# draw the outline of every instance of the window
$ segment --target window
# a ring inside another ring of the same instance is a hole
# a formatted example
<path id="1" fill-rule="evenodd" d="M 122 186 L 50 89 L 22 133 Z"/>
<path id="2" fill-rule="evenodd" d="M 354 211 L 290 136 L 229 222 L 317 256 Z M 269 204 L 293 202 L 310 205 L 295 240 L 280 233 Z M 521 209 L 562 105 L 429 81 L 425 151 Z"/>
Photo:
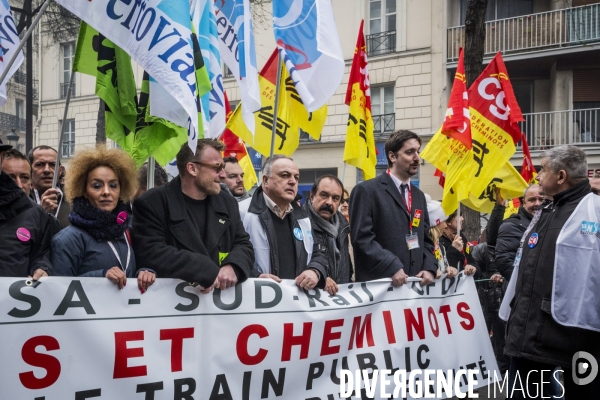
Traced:
<path id="1" fill-rule="evenodd" d="M 390 53 L 396 51 L 396 0 L 370 0 L 369 5 L 369 34 L 366 38 L 368 55 L 370 56 Z"/>
<path id="2" fill-rule="evenodd" d="M 63 73 L 60 94 L 61 92 L 61 98 L 66 98 L 68 90 L 70 78 L 71 78 L 72 68 L 75 51 L 75 42 L 70 42 L 61 44 L 62 58 L 62 69 Z M 71 93 L 71 96 L 74 96 L 75 92 L 75 82 L 73 82 Z"/>
<path id="3" fill-rule="evenodd" d="M 18 100 L 18 98 L 15 102 L 15 114 L 17 119 L 21 119 L 25 118 L 24 109 L 24 104 L 23 100 Z"/>
<path id="4" fill-rule="evenodd" d="M 62 157 L 71 157 L 74 155 L 75 145 L 75 119 L 67 119 L 64 128 L 63 132 L 62 149 Z"/>
<path id="5" fill-rule="evenodd" d="M 381 136 L 387 133 L 392 133 L 395 129 L 395 118 L 394 95 L 394 86 L 390 85 L 389 86 L 371 87 L 371 109 L 374 125 L 374 132 L 375 136 Z"/>
<path id="6" fill-rule="evenodd" d="M 488 1 L 485 19 L 487 21 L 510 18 L 534 13 L 533 12 L 533 0 L 488 0 Z M 461 9 L 460 10 L 460 24 L 464 26 L 467 6 L 467 0 L 460 0 Z"/>

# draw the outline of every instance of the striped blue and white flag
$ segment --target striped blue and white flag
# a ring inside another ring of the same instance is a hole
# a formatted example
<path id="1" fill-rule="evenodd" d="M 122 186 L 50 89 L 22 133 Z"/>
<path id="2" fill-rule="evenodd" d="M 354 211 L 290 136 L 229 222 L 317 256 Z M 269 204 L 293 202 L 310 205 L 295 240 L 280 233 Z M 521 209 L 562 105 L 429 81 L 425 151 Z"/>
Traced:
<path id="1" fill-rule="evenodd" d="M 17 32 L 16 27 L 10 8 L 8 0 L 1 0 L 0 5 L 0 28 L 2 35 L 0 35 L 0 74 L 5 71 L 5 66 L 8 64 L 20 42 L 19 36 Z M 15 61 L 0 87 L 0 107 L 4 105 L 7 101 L 6 84 L 22 64 L 24 58 L 22 50 L 20 51 Z"/>

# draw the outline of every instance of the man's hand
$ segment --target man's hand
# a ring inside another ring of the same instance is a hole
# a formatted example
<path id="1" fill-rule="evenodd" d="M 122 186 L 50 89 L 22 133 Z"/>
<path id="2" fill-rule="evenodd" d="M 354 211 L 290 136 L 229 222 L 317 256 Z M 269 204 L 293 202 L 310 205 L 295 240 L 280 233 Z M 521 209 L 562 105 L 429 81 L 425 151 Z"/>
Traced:
<path id="1" fill-rule="evenodd" d="M 32 279 L 38 281 L 41 277 L 48 276 L 47 272 L 45 270 L 41 269 L 37 269 L 34 273 Z"/>
<path id="2" fill-rule="evenodd" d="M 505 205 L 505 200 L 501 195 L 501 189 L 497 187 L 495 187 L 494 190 L 494 192 L 496 200 L 496 204 L 499 205 Z"/>
<path id="3" fill-rule="evenodd" d="M 117 284 L 120 290 L 125 286 L 127 282 L 127 278 L 125 272 L 119 267 L 115 266 L 113 267 L 107 271 L 106 276 L 108 279 Z"/>
<path id="4" fill-rule="evenodd" d="M 215 287 L 222 290 L 228 289 L 227 288 L 235 286 L 238 280 L 233 268 L 229 263 L 225 265 L 220 267 L 220 270 L 217 277 L 218 282 Z"/>
<path id="5" fill-rule="evenodd" d="M 207 294 L 211 292 L 219 283 L 219 278 L 217 277 L 211 286 L 207 288 L 200 286 L 201 290 L 200 291 L 201 294 Z"/>
<path id="6" fill-rule="evenodd" d="M 40 204 L 45 211 L 51 213 L 56 210 L 58 206 L 59 196 L 61 196 L 60 191 L 55 188 L 50 188 L 45 191 L 42 195 L 40 199 Z"/>
<path id="7" fill-rule="evenodd" d="M 308 269 L 301 273 L 295 280 L 296 284 L 300 287 L 306 290 L 311 290 L 315 288 L 318 283 L 318 277 L 317 273 L 313 270 Z"/>
<path id="8" fill-rule="evenodd" d="M 503 276 L 497 273 L 495 274 L 494 274 L 490 277 L 490 281 L 498 283 L 502 283 L 503 281 Z"/>
<path id="9" fill-rule="evenodd" d="M 260 274 L 259 278 L 271 279 L 279 283 L 283 280 L 277 276 L 272 274 L 266 274 L 262 273 L 264 274 Z"/>
<path id="10" fill-rule="evenodd" d="M 155 282 L 156 276 L 155 274 L 149 271 L 145 270 L 139 273 L 137 277 L 138 285 L 139 289 L 143 295 L 151 285 Z"/>
<path id="11" fill-rule="evenodd" d="M 476 267 L 467 264 L 464 269 L 465 275 L 473 275 L 476 271 Z"/>
<path id="12" fill-rule="evenodd" d="M 448 266 L 446 269 L 446 273 L 448 278 L 451 278 L 457 275 L 458 274 L 458 270 L 456 268 Z"/>
<path id="13" fill-rule="evenodd" d="M 337 284 L 332 278 L 328 277 L 327 276 L 326 281 L 325 290 L 331 295 L 333 295 L 337 293 L 339 289 Z"/>
<path id="14" fill-rule="evenodd" d="M 408 276 L 404 273 L 403 269 L 400 269 L 399 271 L 395 273 L 392 277 L 392 285 L 395 287 L 403 286 L 402 285 L 407 283 Z"/>
<path id="15" fill-rule="evenodd" d="M 422 286 L 426 286 L 433 282 L 434 278 L 434 277 L 433 273 L 429 271 L 424 270 L 420 272 L 414 277 L 421 278 L 420 285 Z"/>

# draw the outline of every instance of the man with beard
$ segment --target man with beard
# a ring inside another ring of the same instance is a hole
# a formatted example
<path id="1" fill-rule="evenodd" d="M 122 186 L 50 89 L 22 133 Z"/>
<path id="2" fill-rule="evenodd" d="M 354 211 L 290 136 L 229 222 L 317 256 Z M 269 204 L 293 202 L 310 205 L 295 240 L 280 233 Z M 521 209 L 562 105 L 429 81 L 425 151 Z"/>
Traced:
<path id="1" fill-rule="evenodd" d="M 228 194 L 221 191 L 220 183 L 225 176 L 221 153 L 225 147 L 220 141 L 209 139 L 199 139 L 195 155 L 185 142 L 176 158 L 179 176 L 163 186 L 151 189 L 134 201 L 133 245 L 138 265 L 154 270 L 160 278 L 177 278 L 189 282 L 197 282 L 203 288 L 202 293 L 208 293 L 214 288 L 224 290 L 249 277 L 254 261 L 254 253 L 250 239 L 243 227 L 236 201 Z"/>
<path id="2" fill-rule="evenodd" d="M 315 243 L 321 245 L 328 259 L 328 274 L 325 289 L 333 296 L 338 290 L 337 284 L 350 283 L 352 274 L 352 266 L 348 247 L 349 233 L 349 226 L 347 220 L 338 210 L 344 195 L 343 183 L 336 177 L 332 175 L 323 175 L 316 180 L 311 188 L 310 195 L 304 206 L 312 225 Z"/>
<path id="3" fill-rule="evenodd" d="M 32 168 L 32 188 L 30 197 L 40 205 L 46 211 L 56 217 L 59 221 L 63 228 L 70 225 L 68 216 L 71 211 L 71 206 L 64 198 L 62 191 L 59 187 L 52 188 L 53 180 L 56 168 L 57 154 L 56 150 L 51 147 L 44 145 L 33 148 L 28 154 L 28 158 Z"/>
<path id="4" fill-rule="evenodd" d="M 250 205 L 251 199 L 251 195 L 245 190 L 244 183 L 244 172 L 238 161 L 234 156 L 230 156 L 223 159 L 225 166 L 225 172 L 226 174 L 223 183 L 227 186 L 228 190 L 238 202 L 241 218 L 243 219 Z"/>
<path id="5" fill-rule="evenodd" d="M 411 184 L 410 178 L 418 172 L 420 161 L 421 138 L 412 131 L 401 130 L 392 134 L 385 144 L 385 150 L 389 168 L 387 172 L 374 179 L 361 183 L 353 188 L 350 208 L 351 236 L 356 268 L 355 274 L 357 282 L 386 278 L 392 278 L 393 286 L 402 286 L 410 275 L 421 278 L 420 285 L 425 286 L 433 281 L 437 271 L 437 261 L 434 255 L 434 244 L 429 234 L 429 218 L 425 196 L 417 187 Z"/>

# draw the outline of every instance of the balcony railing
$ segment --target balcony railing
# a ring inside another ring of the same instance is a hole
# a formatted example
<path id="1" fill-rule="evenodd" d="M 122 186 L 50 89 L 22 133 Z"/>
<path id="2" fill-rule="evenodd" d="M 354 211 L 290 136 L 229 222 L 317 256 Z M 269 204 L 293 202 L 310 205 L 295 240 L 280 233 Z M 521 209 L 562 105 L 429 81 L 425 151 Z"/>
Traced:
<path id="1" fill-rule="evenodd" d="M 396 52 L 396 31 L 388 31 L 369 35 L 366 36 L 367 54 L 369 57 L 373 56 L 386 54 Z"/>
<path id="2" fill-rule="evenodd" d="M 69 83 L 63 83 L 62 82 L 60 91 L 61 97 L 61 99 L 66 99 L 69 87 Z M 76 89 L 76 85 L 74 81 L 71 90 L 71 97 L 75 97 Z"/>
<path id="3" fill-rule="evenodd" d="M 500 51 L 504 54 L 526 53 L 545 50 L 564 48 L 596 42 L 600 42 L 600 3 L 582 6 L 485 22 L 485 33 L 484 56 L 492 56 Z M 465 39 L 465 26 L 448 28 L 448 41 L 447 58 L 449 62 L 458 61 L 459 47 L 464 47 Z"/>
<path id="4" fill-rule="evenodd" d="M 25 85 L 26 83 L 27 74 L 23 72 L 19 70 L 16 70 L 13 76 L 14 83 Z"/>
<path id="5" fill-rule="evenodd" d="M 373 116 L 374 130 L 374 136 L 379 137 L 383 136 L 387 133 L 395 132 L 395 113 L 386 114 L 378 115 Z"/>
<path id="6" fill-rule="evenodd" d="M 600 108 L 575 110 L 533 113 L 529 114 L 524 114 L 525 121 L 520 124 L 521 130 L 525 133 L 529 146 L 531 150 L 542 150 L 556 146 L 567 144 L 600 144 Z"/>
<path id="7" fill-rule="evenodd" d="M 4 129 L 9 130 L 14 129 L 17 131 L 26 131 L 26 120 L 22 118 L 18 118 L 14 115 L 9 114 L 0 112 L 0 129 Z"/>

